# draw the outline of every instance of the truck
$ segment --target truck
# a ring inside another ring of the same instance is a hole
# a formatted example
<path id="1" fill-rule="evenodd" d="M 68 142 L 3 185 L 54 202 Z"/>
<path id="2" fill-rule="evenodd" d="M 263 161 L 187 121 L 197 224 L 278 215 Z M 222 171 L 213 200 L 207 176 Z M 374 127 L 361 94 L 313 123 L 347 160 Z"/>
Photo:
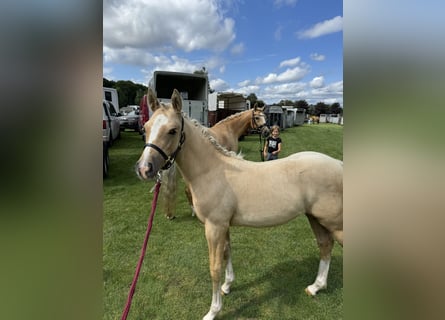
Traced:
<path id="1" fill-rule="evenodd" d="M 209 86 L 207 74 L 186 73 L 166 71 L 154 71 L 153 76 L 149 82 L 149 86 L 155 93 L 160 102 L 169 103 L 174 89 L 176 89 L 180 92 L 183 102 L 183 112 L 192 118 L 198 121 L 204 126 L 208 126 L 208 102 Z M 151 109 L 148 118 L 151 117 Z"/>

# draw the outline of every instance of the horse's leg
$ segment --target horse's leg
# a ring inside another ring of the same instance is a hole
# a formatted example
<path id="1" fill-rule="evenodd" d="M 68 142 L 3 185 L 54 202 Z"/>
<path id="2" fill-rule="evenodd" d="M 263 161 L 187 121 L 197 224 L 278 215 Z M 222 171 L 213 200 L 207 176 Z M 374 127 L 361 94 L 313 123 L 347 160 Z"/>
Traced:
<path id="1" fill-rule="evenodd" d="M 203 319 L 204 320 L 213 320 L 222 307 L 222 297 L 220 292 L 221 280 L 221 271 L 224 257 L 224 251 L 226 239 L 226 235 L 228 231 L 228 227 L 218 226 L 212 224 L 206 221 L 205 226 L 205 232 L 209 250 L 209 254 L 210 272 L 212 280 L 212 300 L 210 309 Z"/>
<path id="2" fill-rule="evenodd" d="M 225 281 L 221 288 L 222 293 L 225 294 L 229 294 L 230 292 L 230 287 L 232 283 L 234 280 L 234 274 L 231 257 L 231 250 L 230 235 L 230 231 L 228 230 L 226 235 L 226 239 L 224 251 L 224 257 L 226 264 L 225 277 Z"/>
<path id="3" fill-rule="evenodd" d="M 311 296 L 315 296 L 318 291 L 327 287 L 327 281 L 329 269 L 331 258 L 331 252 L 333 247 L 334 241 L 331 232 L 321 225 L 316 218 L 308 214 L 307 217 L 310 223 L 312 229 L 316 237 L 318 246 L 320 251 L 320 258 L 319 267 L 316 279 L 314 283 L 308 286 L 305 290 L 306 293 Z"/>
<path id="4" fill-rule="evenodd" d="M 185 193 L 190 206 L 192 210 L 192 216 L 195 216 L 195 211 L 193 205 L 193 200 L 190 189 L 189 188 L 187 184 L 185 187 Z"/>
<path id="5" fill-rule="evenodd" d="M 336 230 L 338 231 L 334 231 L 333 234 L 334 237 L 337 241 L 343 248 L 343 230 Z"/>

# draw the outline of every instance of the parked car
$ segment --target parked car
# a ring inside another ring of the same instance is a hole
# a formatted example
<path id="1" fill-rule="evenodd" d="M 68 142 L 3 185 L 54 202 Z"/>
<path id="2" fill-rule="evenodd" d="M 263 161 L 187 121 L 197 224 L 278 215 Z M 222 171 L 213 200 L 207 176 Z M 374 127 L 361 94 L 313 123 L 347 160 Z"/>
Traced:
<path id="1" fill-rule="evenodd" d="M 119 114 L 116 110 L 113 104 L 109 101 L 103 100 L 103 140 L 107 142 L 110 147 L 116 139 L 120 138 L 120 127 Z"/>
<path id="2" fill-rule="evenodd" d="M 132 111 L 134 111 L 139 110 L 139 106 L 132 105 L 128 105 L 128 106 L 122 108 L 118 111 L 123 115 L 126 115 Z"/>
<path id="3" fill-rule="evenodd" d="M 103 141 L 103 178 L 105 178 L 108 176 L 109 170 L 109 150 L 108 152 L 109 146 L 107 141 Z"/>
<path id="4" fill-rule="evenodd" d="M 149 119 L 149 111 L 147 103 L 147 96 L 145 95 L 141 98 L 140 103 L 139 122 L 139 133 L 143 135 L 143 140 L 145 141 L 144 127 L 145 121 L 146 123 Z"/>
<path id="5" fill-rule="evenodd" d="M 129 112 L 125 115 L 119 116 L 120 126 L 120 130 L 131 129 L 132 129 L 139 132 L 139 112 L 138 110 L 134 110 Z"/>

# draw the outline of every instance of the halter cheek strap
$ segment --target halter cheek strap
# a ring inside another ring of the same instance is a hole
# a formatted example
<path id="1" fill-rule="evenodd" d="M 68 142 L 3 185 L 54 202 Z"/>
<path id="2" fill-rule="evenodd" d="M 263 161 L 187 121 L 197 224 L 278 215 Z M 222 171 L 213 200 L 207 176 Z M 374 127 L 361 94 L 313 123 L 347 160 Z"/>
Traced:
<path id="1" fill-rule="evenodd" d="M 160 169 L 162 170 L 166 170 L 170 168 L 173 164 L 177 155 L 181 149 L 182 146 L 185 141 L 185 134 L 183 130 L 184 126 L 184 119 L 185 118 L 181 117 L 182 120 L 181 125 L 181 136 L 179 141 L 178 146 L 174 152 L 169 156 L 166 155 L 166 154 L 161 148 L 154 144 L 150 143 L 146 143 L 143 148 L 149 147 L 154 149 L 164 158 L 165 162 L 164 166 Z"/>
<path id="2" fill-rule="evenodd" d="M 260 126 L 258 126 L 255 120 L 255 111 L 253 108 L 252 111 L 251 125 L 253 129 L 260 129 L 266 125 L 264 124 Z"/>

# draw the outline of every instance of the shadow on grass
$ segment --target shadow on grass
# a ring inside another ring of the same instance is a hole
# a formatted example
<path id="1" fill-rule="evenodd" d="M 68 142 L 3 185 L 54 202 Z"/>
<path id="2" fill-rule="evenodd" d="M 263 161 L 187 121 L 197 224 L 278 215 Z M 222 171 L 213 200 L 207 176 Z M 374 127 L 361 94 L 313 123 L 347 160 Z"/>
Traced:
<path id="1" fill-rule="evenodd" d="M 317 274 L 319 260 L 313 257 L 308 257 L 301 260 L 291 260 L 278 264 L 273 267 L 263 275 L 250 282 L 237 285 L 236 279 L 232 286 L 232 292 L 223 298 L 223 309 L 217 318 L 221 320 L 240 319 L 262 319 L 269 318 L 270 315 L 264 314 L 264 310 L 268 310 L 268 305 L 273 304 L 271 309 L 278 310 L 292 309 L 295 312 L 302 309 L 307 303 L 324 295 L 336 295 L 337 291 L 342 289 L 343 285 L 343 274 L 342 269 L 343 265 L 341 256 L 332 256 L 331 269 L 329 275 L 327 289 L 320 291 L 315 298 L 307 296 L 304 290 L 307 286 L 313 282 Z M 287 317 L 284 310 L 282 315 L 275 314 L 274 317 L 279 316 L 280 319 L 296 319 L 295 313 Z M 252 294 L 256 298 L 252 298 L 248 293 L 260 290 L 259 286 L 265 288 L 261 294 Z M 241 299 L 242 303 L 238 303 Z"/>

